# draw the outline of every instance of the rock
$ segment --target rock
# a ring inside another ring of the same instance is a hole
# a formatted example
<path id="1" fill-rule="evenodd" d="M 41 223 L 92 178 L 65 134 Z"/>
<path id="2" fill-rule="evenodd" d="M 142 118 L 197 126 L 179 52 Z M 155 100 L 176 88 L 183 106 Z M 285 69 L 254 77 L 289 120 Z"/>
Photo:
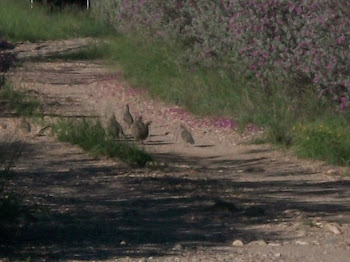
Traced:
<path id="1" fill-rule="evenodd" d="M 278 258 L 281 257 L 281 253 L 275 253 L 274 256 Z"/>
<path id="2" fill-rule="evenodd" d="M 240 240 L 235 240 L 234 242 L 233 240 L 232 246 L 239 247 L 243 247 L 244 245 L 244 243 Z"/>
<path id="3" fill-rule="evenodd" d="M 179 251 L 183 250 L 183 246 L 179 243 L 177 243 L 172 249 L 175 251 Z"/>
<path id="4" fill-rule="evenodd" d="M 126 245 L 126 241 L 122 240 L 120 243 L 120 245 Z"/>
<path id="5" fill-rule="evenodd" d="M 248 245 L 251 246 L 267 246 L 267 244 L 264 240 L 260 239 L 260 240 L 251 241 Z"/>
<path id="6" fill-rule="evenodd" d="M 330 175 L 336 175 L 340 173 L 338 171 L 334 169 L 331 169 L 327 171 L 327 174 Z"/>
<path id="7" fill-rule="evenodd" d="M 302 230 L 298 230 L 296 234 L 297 237 L 302 237 L 306 236 L 307 232 L 305 230 L 301 229 Z"/>
<path id="8" fill-rule="evenodd" d="M 341 233 L 340 228 L 339 230 L 339 225 L 338 225 L 335 223 L 328 223 L 323 227 L 329 231 L 335 234 L 336 235 L 340 235 Z"/>
<path id="9" fill-rule="evenodd" d="M 298 240 L 297 241 L 296 239 L 295 244 L 300 245 L 309 245 L 309 243 L 304 241 Z"/>
<path id="10" fill-rule="evenodd" d="M 277 247 L 281 246 L 281 244 L 279 243 L 268 243 L 268 246 Z"/>

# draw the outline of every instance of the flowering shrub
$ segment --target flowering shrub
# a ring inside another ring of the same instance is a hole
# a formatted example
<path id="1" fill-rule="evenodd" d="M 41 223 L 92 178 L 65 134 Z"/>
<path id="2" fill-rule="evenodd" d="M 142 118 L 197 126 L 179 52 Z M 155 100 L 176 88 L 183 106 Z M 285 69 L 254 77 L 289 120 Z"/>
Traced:
<path id="1" fill-rule="evenodd" d="M 171 0 L 165 1 L 143 0 L 102 0 L 96 3 L 96 11 L 101 13 L 109 23 L 115 25 L 118 29 L 129 30 L 130 26 L 143 29 L 147 28 L 162 36 L 172 35 L 180 38 L 187 46 L 189 51 L 186 56 L 190 61 L 211 66 L 220 64 L 226 68 L 231 68 L 251 71 L 258 77 L 266 80 L 277 77 L 281 80 L 292 78 L 298 81 L 302 80 L 315 85 L 319 88 L 320 96 L 329 95 L 334 99 L 340 102 L 343 109 L 349 101 L 350 81 L 350 1 L 346 0 L 202 0 Z"/>

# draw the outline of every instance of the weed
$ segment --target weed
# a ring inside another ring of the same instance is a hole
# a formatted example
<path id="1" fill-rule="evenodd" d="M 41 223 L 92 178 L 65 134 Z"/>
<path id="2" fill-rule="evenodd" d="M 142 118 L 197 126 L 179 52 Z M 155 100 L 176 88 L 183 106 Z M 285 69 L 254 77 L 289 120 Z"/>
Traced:
<path id="1" fill-rule="evenodd" d="M 321 119 L 313 122 L 301 123 L 297 124 L 292 127 L 295 149 L 298 155 L 302 157 L 312 158 L 329 161 L 331 164 L 346 165 L 350 165 L 350 133 L 349 122 L 345 119 L 338 118 L 331 119 Z"/>
<path id="2" fill-rule="evenodd" d="M 36 99 L 31 96 L 20 91 L 15 90 L 11 84 L 7 83 L 5 85 L 1 87 L 0 94 L 0 99 L 2 99 L 4 103 L 6 103 L 10 105 L 11 110 L 14 110 L 18 115 L 30 117 L 33 116 L 39 116 L 41 111 L 41 105 Z"/>

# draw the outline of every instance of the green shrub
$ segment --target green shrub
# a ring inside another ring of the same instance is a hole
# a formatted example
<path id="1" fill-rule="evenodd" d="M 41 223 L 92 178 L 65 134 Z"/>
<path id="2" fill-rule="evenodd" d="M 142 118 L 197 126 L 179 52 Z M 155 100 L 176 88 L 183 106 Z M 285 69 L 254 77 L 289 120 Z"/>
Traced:
<path id="1" fill-rule="evenodd" d="M 297 154 L 302 157 L 318 159 L 327 161 L 333 164 L 350 165 L 350 127 L 349 122 L 344 119 L 337 118 L 330 120 L 320 120 L 309 123 L 300 123 L 292 127 L 294 144 Z"/>

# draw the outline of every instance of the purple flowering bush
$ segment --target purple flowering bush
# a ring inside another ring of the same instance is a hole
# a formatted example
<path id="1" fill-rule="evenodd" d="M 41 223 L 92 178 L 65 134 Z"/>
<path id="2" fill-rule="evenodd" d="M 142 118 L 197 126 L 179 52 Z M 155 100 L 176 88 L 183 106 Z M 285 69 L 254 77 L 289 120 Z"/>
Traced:
<path id="1" fill-rule="evenodd" d="M 350 81 L 350 2 L 346 0 L 215 0 L 211 1 L 177 0 L 160 1 L 146 0 L 101 0 L 96 5 L 96 10 L 102 14 L 107 22 L 113 25 L 119 30 L 130 30 L 131 27 L 145 29 L 160 36 L 174 36 L 181 39 L 187 45 L 188 51 L 185 57 L 191 62 L 200 63 L 201 65 L 221 67 L 237 72 L 253 72 L 257 77 L 267 81 L 271 79 L 281 81 L 291 79 L 311 84 L 319 89 L 319 96 L 330 96 L 344 107 L 349 99 Z"/>

